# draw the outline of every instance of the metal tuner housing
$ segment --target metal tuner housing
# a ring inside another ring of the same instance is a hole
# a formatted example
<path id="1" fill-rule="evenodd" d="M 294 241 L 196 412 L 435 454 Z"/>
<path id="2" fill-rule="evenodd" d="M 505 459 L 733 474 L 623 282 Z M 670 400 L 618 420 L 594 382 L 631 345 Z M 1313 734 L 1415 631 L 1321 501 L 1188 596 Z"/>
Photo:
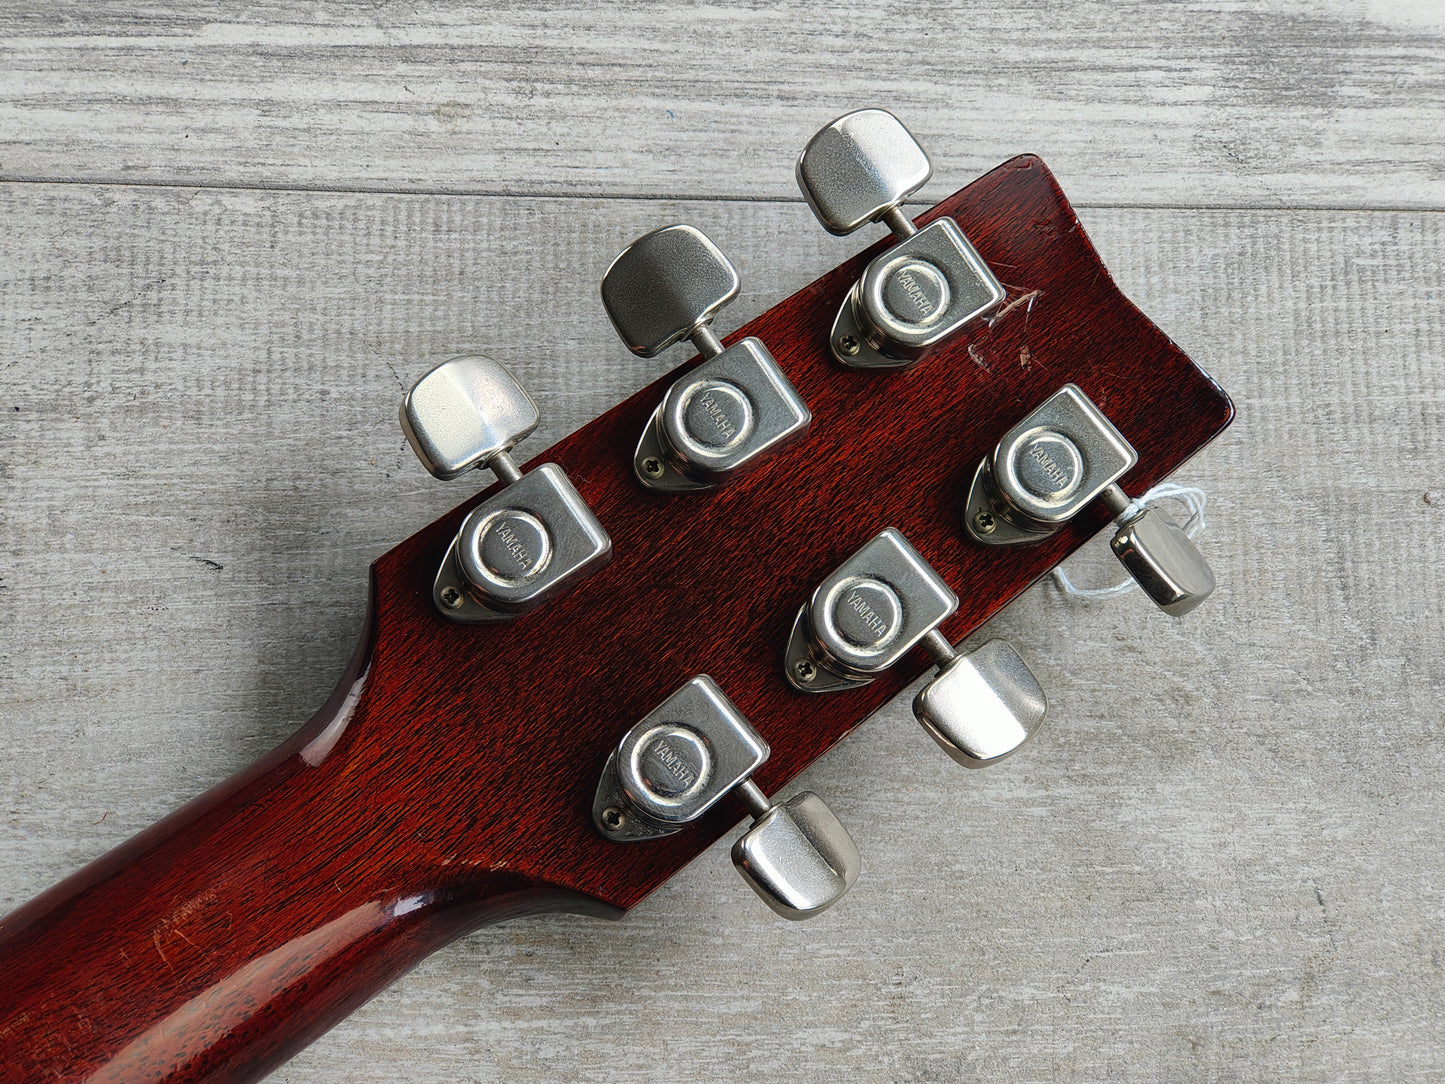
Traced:
<path id="1" fill-rule="evenodd" d="M 601 291 L 605 309 L 624 344 L 637 356 L 652 357 L 684 338 L 689 338 L 705 360 L 673 384 L 640 438 L 634 457 L 635 475 L 644 486 L 661 491 L 682 492 L 711 489 L 743 477 L 784 446 L 806 435 L 812 414 L 762 342 L 750 336 L 725 349 L 709 326 L 714 314 L 738 295 L 740 283 L 736 270 L 709 237 L 694 227 L 679 223 L 653 231 L 637 239 L 616 258 L 602 279 Z"/>
<path id="2" fill-rule="evenodd" d="M 449 620 L 468 623 L 505 620 L 529 611 L 606 564 L 611 555 L 611 539 L 560 467 L 547 463 L 524 475 L 508 455 L 511 448 L 534 430 L 540 418 L 535 404 L 505 365 L 483 356 L 460 356 L 442 363 L 422 377 L 404 398 L 400 412 L 401 426 L 418 458 L 433 476 L 450 480 L 474 468 L 489 467 L 506 487 L 471 510 L 449 546 L 434 580 L 433 597 L 437 610 Z"/>
<path id="3" fill-rule="evenodd" d="M 869 540 L 818 585 L 808 602 L 798 612 L 785 654 L 785 674 L 794 688 L 807 693 L 824 693 L 862 686 L 893 665 L 958 608 L 958 597 L 899 531 L 890 527 Z"/>
<path id="4" fill-rule="evenodd" d="M 595 795 L 592 814 L 595 827 L 605 838 L 619 843 L 649 840 L 673 834 L 704 815 L 725 795 L 733 794 L 755 819 L 732 849 L 733 862 L 745 880 L 774 912 L 790 920 L 811 917 L 833 905 L 851 888 L 861 869 L 860 855 L 850 835 L 823 801 L 809 791 L 782 802 L 771 802 L 749 777 L 769 758 L 769 747 L 711 677 L 699 673 L 629 729 L 606 762 Z"/>
<path id="5" fill-rule="evenodd" d="M 862 369 L 900 369 L 915 364 L 941 343 L 995 309 L 1005 298 L 1005 289 L 952 218 L 942 217 L 919 230 L 901 209 L 902 202 L 928 180 L 933 169 L 926 153 L 898 118 L 882 109 L 862 109 L 842 116 L 814 135 L 797 162 L 797 182 L 819 222 L 833 235 L 849 234 L 870 222 L 883 221 L 894 231 L 898 242 L 871 261 L 841 307 L 829 339 L 834 358 L 847 367 Z"/>
<path id="6" fill-rule="evenodd" d="M 1114 517 L 1117 530 L 1111 544 L 1117 559 L 1157 605 L 1171 616 L 1181 616 L 1200 605 L 1215 589 L 1214 573 L 1196 546 L 1179 527 L 1130 499 L 1117 482 L 1139 460 L 1136 450 L 1080 387 L 1067 383 L 1012 427 L 977 468 L 966 502 L 965 523 L 969 535 L 982 545 L 1025 545 L 1051 536 L 1095 499 L 1103 502 Z"/>
<path id="7" fill-rule="evenodd" d="M 958 608 L 958 597 L 898 530 L 889 527 L 871 539 L 822 582 L 797 616 L 785 656 L 786 675 L 795 689 L 811 693 L 833 692 L 865 685 L 918 645 L 926 651 L 939 671 L 914 700 L 914 713 L 927 733 L 955 762 L 974 768 L 996 763 L 1014 752 L 1039 729 L 1048 708 L 1044 691 L 1019 653 L 1004 640 L 992 640 L 971 653 L 960 655 L 937 627 Z"/>

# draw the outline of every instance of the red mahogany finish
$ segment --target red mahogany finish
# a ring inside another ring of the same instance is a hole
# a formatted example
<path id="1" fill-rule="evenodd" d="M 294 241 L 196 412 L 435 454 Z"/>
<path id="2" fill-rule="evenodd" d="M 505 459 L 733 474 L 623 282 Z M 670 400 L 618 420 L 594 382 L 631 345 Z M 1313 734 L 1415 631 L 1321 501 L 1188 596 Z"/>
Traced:
<path id="1" fill-rule="evenodd" d="M 614 538 L 613 564 L 537 612 L 505 625 L 454 626 L 433 611 L 430 590 L 437 563 L 475 497 L 386 554 L 373 565 L 373 604 L 362 646 L 333 698 L 294 738 L 242 773 L 0 921 L 0 1081 L 254 1079 L 279 1064 L 441 944 L 486 922 L 551 907 L 620 916 L 733 826 L 743 811 L 730 801 L 685 832 L 653 843 L 620 845 L 603 840 L 590 825 L 591 796 L 606 753 L 635 720 L 697 672 L 713 675 L 773 748 L 756 781 L 772 794 L 912 680 L 927 664 L 922 653 L 860 690 L 813 698 L 791 691 L 780 670 L 792 618 L 817 581 L 877 530 L 895 525 L 958 591 L 962 606 L 942 630 L 955 642 L 972 631 L 1104 525 L 1100 508 L 1039 545 L 998 550 L 971 543 L 959 518 L 973 469 L 1007 427 L 1066 381 L 1078 383 L 1139 450 L 1139 464 L 1122 482 L 1135 493 L 1162 479 L 1230 422 L 1227 396 L 1117 291 L 1044 164 L 1027 156 L 1008 162 L 920 218 L 952 213 L 1010 291 L 993 323 L 962 337 L 903 374 L 849 373 L 829 360 L 826 339 L 842 297 L 881 242 L 735 332 L 762 338 L 815 414 L 809 436 L 742 481 L 709 494 L 657 495 L 633 480 L 631 451 L 674 372 L 540 456 L 562 466 Z"/>

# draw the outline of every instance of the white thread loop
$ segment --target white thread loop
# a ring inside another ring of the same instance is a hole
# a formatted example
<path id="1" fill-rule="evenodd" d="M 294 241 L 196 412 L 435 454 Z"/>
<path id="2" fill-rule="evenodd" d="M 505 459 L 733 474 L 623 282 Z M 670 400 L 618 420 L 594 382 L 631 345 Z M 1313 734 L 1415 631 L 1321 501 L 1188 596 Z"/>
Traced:
<path id="1" fill-rule="evenodd" d="M 1206 527 L 1205 512 L 1207 497 L 1204 489 L 1164 481 L 1149 490 L 1132 503 L 1130 510 L 1153 507 L 1158 501 L 1171 500 L 1183 506 L 1189 515 L 1181 528 L 1191 540 Z M 1061 565 L 1051 570 L 1054 580 L 1065 595 L 1086 599 L 1098 599 L 1118 597 L 1138 588 L 1138 584 L 1131 577 L 1109 587 L 1090 589 L 1074 585 Z"/>

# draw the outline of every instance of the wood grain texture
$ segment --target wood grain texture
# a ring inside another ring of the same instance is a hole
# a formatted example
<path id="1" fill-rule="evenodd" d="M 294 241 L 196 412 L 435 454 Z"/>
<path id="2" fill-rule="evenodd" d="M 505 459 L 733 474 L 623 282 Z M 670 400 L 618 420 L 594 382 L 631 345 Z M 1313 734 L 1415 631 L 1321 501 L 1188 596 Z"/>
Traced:
<path id="1" fill-rule="evenodd" d="M 1440 105 L 1445 89 L 1445 26 L 1435 0 L 1281 0 L 1181 4 L 1160 0 L 845 5 L 765 2 L 725 5 L 543 2 L 520 6 L 392 3 L 318 6 L 293 0 L 252 5 L 136 3 L 105 7 L 69 0 L 0 13 L 0 177 L 305 188 L 606 195 L 661 194 L 771 199 L 797 197 L 790 170 L 798 150 L 817 127 L 860 104 L 886 105 L 908 118 L 940 166 L 926 204 L 1010 155 L 1042 148 L 1078 204 L 1441 207 Z"/>

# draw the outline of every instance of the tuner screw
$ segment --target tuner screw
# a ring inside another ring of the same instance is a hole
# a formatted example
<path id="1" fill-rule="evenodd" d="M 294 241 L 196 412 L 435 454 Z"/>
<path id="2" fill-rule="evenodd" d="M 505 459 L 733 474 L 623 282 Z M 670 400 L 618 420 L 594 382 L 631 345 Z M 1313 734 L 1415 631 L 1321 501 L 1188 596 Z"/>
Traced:
<path id="1" fill-rule="evenodd" d="M 799 680 L 806 682 L 812 682 L 815 678 L 817 674 L 817 669 L 814 663 L 806 659 L 798 662 L 795 667 L 795 672 Z"/>
<path id="2" fill-rule="evenodd" d="M 626 818 L 622 810 L 614 806 L 609 806 L 602 811 L 600 818 L 603 824 L 607 829 L 615 831 L 621 828 L 625 822 Z"/>
<path id="3" fill-rule="evenodd" d="M 860 343 L 857 337 L 851 334 L 847 334 L 840 337 L 838 341 L 838 348 L 841 353 L 849 357 L 855 356 L 859 353 L 860 347 Z"/>
<path id="4" fill-rule="evenodd" d="M 977 514 L 974 521 L 976 529 L 981 533 L 986 535 L 992 533 L 995 529 L 996 524 L 992 513 L 984 511 Z"/>
<path id="5" fill-rule="evenodd" d="M 459 607 L 462 603 L 462 595 L 458 588 L 449 585 L 443 588 L 440 594 L 441 601 L 448 607 L 454 609 Z"/>
<path id="6" fill-rule="evenodd" d="M 656 457 L 648 457 L 643 460 L 642 467 L 644 473 L 651 477 L 656 478 L 661 476 L 664 472 L 664 468 L 660 459 Z"/>

